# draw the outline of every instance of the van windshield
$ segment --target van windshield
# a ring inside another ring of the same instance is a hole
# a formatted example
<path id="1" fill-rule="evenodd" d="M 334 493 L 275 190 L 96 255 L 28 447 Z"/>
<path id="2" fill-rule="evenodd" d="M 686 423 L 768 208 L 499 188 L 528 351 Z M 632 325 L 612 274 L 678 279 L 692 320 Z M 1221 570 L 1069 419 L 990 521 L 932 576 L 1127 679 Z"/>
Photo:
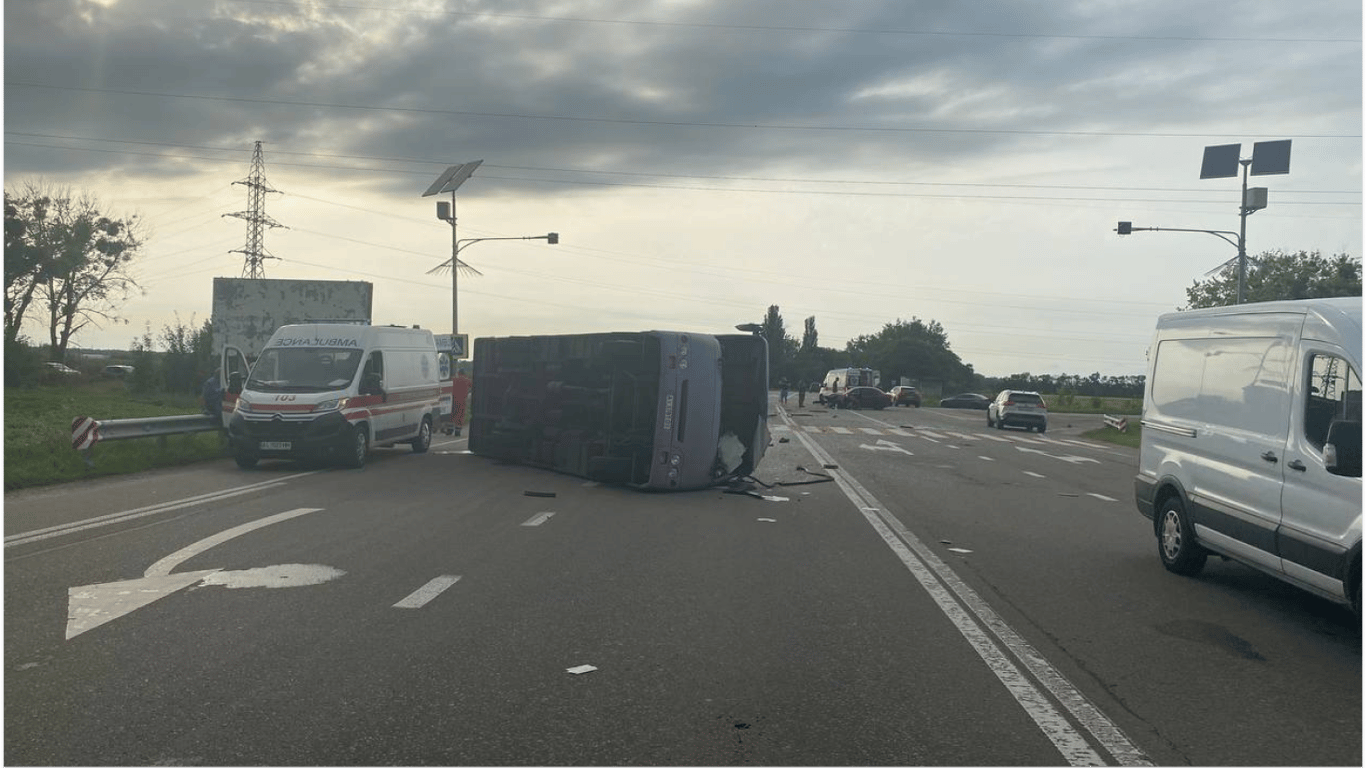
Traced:
<path id="1" fill-rule="evenodd" d="M 346 387 L 354 377 L 362 356 L 361 349 L 346 349 L 291 347 L 266 349 L 253 367 L 246 385 L 247 389 L 264 392 L 324 392 Z"/>

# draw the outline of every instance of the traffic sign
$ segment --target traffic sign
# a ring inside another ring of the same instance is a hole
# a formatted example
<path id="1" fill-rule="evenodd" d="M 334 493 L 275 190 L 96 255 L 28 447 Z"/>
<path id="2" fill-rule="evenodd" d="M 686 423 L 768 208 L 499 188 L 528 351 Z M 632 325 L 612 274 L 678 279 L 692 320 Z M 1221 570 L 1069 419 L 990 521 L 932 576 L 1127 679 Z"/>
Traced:
<path id="1" fill-rule="evenodd" d="M 436 334 L 435 338 L 436 346 L 439 351 L 448 352 L 453 359 L 468 359 L 469 339 L 468 334 Z"/>

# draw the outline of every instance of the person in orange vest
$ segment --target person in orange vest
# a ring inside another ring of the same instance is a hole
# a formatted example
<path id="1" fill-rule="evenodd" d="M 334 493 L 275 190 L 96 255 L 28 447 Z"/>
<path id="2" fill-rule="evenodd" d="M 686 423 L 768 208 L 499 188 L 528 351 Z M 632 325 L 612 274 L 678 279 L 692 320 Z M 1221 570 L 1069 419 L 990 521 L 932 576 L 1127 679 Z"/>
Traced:
<path id="1" fill-rule="evenodd" d="M 466 405 L 472 385 L 472 381 L 462 366 L 452 382 L 453 386 L 452 419 L 452 434 L 458 436 L 462 435 L 462 428 L 465 421 Z"/>

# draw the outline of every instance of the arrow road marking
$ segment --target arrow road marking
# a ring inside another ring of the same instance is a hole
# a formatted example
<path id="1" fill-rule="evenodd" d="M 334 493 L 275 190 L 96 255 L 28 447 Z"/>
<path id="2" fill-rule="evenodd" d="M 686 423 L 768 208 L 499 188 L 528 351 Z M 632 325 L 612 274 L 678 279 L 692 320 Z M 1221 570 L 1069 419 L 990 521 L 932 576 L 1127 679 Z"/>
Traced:
<path id="1" fill-rule="evenodd" d="M 904 454 L 914 456 L 912 452 L 907 450 L 898 444 L 887 440 L 879 440 L 876 445 L 861 444 L 860 448 L 868 450 L 879 450 L 884 451 L 899 452 Z"/>
<path id="2" fill-rule="evenodd" d="M 300 508 L 240 525 L 201 540 L 163 558 L 148 568 L 142 579 L 74 587 L 68 589 L 68 618 L 65 637 L 68 641 L 80 634 L 147 605 L 159 599 L 198 582 L 222 569 L 195 571 L 172 575 L 171 570 L 192 557 L 228 540 L 272 524 L 317 511 L 322 508 Z"/>
<path id="3" fill-rule="evenodd" d="M 1079 456 L 1061 456 L 1052 454 L 1039 450 L 1017 445 L 1016 449 L 1022 452 L 1032 453 L 1046 456 L 1075 464 L 1087 462 L 1100 464 L 1098 460 L 1092 458 Z"/>

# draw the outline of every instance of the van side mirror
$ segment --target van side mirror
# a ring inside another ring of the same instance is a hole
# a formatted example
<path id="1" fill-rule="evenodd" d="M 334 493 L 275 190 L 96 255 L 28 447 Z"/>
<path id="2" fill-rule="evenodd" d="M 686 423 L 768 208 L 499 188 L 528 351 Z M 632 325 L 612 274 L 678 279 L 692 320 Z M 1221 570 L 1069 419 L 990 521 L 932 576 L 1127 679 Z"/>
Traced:
<path id="1" fill-rule="evenodd" d="M 1323 449 L 1323 458 L 1327 471 L 1332 474 L 1349 477 L 1361 477 L 1361 421 L 1334 421 L 1329 426 L 1328 436 Z"/>
<path id="2" fill-rule="evenodd" d="M 360 394 L 365 395 L 378 395 L 383 396 L 386 394 L 383 389 L 382 384 L 382 378 L 380 374 L 376 372 L 369 372 L 364 375 L 361 383 Z"/>
<path id="3" fill-rule="evenodd" d="M 228 386 L 227 391 L 232 394 L 236 395 L 241 393 L 243 388 L 243 380 L 241 372 L 234 371 L 229 376 Z"/>

